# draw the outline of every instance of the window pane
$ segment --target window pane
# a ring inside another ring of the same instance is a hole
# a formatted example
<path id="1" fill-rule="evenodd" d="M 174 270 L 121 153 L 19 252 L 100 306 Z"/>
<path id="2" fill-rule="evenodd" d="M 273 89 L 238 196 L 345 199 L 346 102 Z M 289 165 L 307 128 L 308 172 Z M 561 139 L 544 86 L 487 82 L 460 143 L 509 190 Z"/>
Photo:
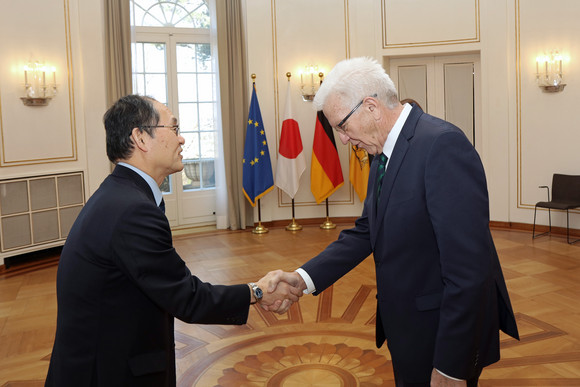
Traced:
<path id="1" fill-rule="evenodd" d="M 200 165 L 198 161 L 192 162 L 184 162 L 184 168 L 182 172 L 183 190 L 199 189 L 201 187 L 200 178 Z"/>
<path id="2" fill-rule="evenodd" d="M 197 104 L 193 103 L 179 103 L 179 120 L 180 128 L 182 133 L 186 132 L 190 132 L 195 130 L 199 130 L 198 121 L 197 108 Z"/>
<path id="3" fill-rule="evenodd" d="M 200 72 L 210 72 L 212 68 L 211 61 L 211 50 L 209 44 L 196 44 L 197 58 L 198 59 L 197 66 L 197 70 Z"/>
<path id="4" fill-rule="evenodd" d="M 162 26 L 166 24 L 164 15 L 161 6 L 154 6 L 156 7 L 149 8 L 147 13 L 144 15 L 143 22 L 143 26 Z"/>
<path id="5" fill-rule="evenodd" d="M 134 51 L 132 51 L 132 60 L 133 66 L 135 71 L 139 72 L 143 72 L 144 71 L 143 50 L 143 43 L 135 43 L 133 47 L 134 47 Z"/>
<path id="6" fill-rule="evenodd" d="M 145 95 L 145 81 L 144 74 L 134 74 L 133 81 L 133 92 L 140 95 Z"/>
<path id="7" fill-rule="evenodd" d="M 213 100 L 213 74 L 198 74 L 199 101 L 203 101 L 212 102 Z"/>
<path id="8" fill-rule="evenodd" d="M 201 158 L 215 158 L 216 136 L 215 132 L 200 132 L 201 142 Z"/>
<path id="9" fill-rule="evenodd" d="M 214 160 L 203 160 L 201 164 L 201 168 L 202 186 L 204 188 L 211 188 L 215 187 L 215 170 L 214 166 L 215 166 Z"/>
<path id="10" fill-rule="evenodd" d="M 197 101 L 197 83 L 195 74 L 178 74 L 178 98 L 180 102 L 192 102 Z"/>
<path id="11" fill-rule="evenodd" d="M 165 74 L 154 74 L 148 75 L 148 73 L 145 77 L 146 82 L 145 87 L 145 94 L 152 97 L 158 101 L 165 104 L 167 102 L 166 87 L 166 78 Z"/>
<path id="12" fill-rule="evenodd" d="M 196 52 L 194 44 L 177 44 L 176 50 L 177 58 L 177 72 L 196 72 Z"/>
<path id="13" fill-rule="evenodd" d="M 152 73 L 165 73 L 166 71 L 165 62 L 166 64 L 165 44 L 161 43 L 144 43 L 145 72 Z"/>
<path id="14" fill-rule="evenodd" d="M 215 130 L 214 121 L 214 103 L 199 103 L 199 118 L 200 130 L 205 131 L 211 131 Z"/>
<path id="15" fill-rule="evenodd" d="M 163 103 L 167 103 L 167 88 L 166 65 L 166 47 L 164 43 L 153 43 L 142 42 L 134 44 L 135 50 L 132 56 L 133 61 L 133 66 L 136 71 L 133 75 L 133 92 L 142 95 L 147 95 L 152 97 Z"/>
<path id="16" fill-rule="evenodd" d="M 185 140 L 185 144 L 184 144 L 182 153 L 184 161 L 194 159 L 200 159 L 199 140 L 199 133 L 194 132 L 192 133 L 183 133 L 182 135 Z"/>

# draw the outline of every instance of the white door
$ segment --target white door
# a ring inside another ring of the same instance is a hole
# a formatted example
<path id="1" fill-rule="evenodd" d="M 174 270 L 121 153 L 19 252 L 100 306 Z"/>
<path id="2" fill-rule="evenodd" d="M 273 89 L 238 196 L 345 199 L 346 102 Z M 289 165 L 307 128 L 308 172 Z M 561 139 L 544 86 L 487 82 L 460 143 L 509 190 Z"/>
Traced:
<path id="1" fill-rule="evenodd" d="M 413 99 L 428 113 L 450 122 L 459 127 L 477 149 L 481 146 L 480 115 L 480 66 L 479 55 L 468 54 L 465 55 L 417 57 L 392 59 L 389 61 L 390 75 L 398 90 L 400 100 L 407 99 Z"/>

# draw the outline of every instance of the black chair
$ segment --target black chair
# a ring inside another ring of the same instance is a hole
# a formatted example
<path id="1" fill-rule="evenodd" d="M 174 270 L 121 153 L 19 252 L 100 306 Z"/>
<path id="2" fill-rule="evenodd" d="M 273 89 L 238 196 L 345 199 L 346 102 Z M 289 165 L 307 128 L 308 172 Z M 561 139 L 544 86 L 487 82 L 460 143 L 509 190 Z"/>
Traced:
<path id="1" fill-rule="evenodd" d="M 539 186 L 539 188 L 546 188 L 548 193 L 548 201 L 541 201 L 536 203 L 534 213 L 533 235 L 533 239 L 551 233 L 551 209 L 566 210 L 567 218 L 567 243 L 572 244 L 578 242 L 580 238 L 570 242 L 569 219 L 569 210 L 580 207 L 580 175 L 574 175 L 554 174 L 552 182 L 552 200 L 550 200 L 550 191 L 548 186 Z M 538 207 L 543 208 L 547 208 L 549 213 L 549 231 L 536 235 L 535 236 L 536 212 Z"/>

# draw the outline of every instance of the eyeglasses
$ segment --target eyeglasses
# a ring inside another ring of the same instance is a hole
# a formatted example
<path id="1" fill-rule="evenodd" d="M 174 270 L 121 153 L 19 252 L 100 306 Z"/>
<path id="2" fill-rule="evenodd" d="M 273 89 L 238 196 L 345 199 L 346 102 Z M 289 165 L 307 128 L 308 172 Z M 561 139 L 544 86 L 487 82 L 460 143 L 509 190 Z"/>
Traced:
<path id="1" fill-rule="evenodd" d="M 344 117 L 344 119 L 339 122 L 335 128 L 335 130 L 336 130 L 342 133 L 345 133 L 345 128 L 344 130 L 343 126 L 345 123 L 356 110 L 362 105 L 364 101 L 364 100 L 369 97 L 365 97 Z M 371 97 L 376 98 L 377 94 L 376 93 L 370 96 Z"/>
<path id="2" fill-rule="evenodd" d="M 179 125 L 157 125 L 155 126 L 139 126 L 142 128 L 163 128 L 168 128 L 174 132 L 176 136 L 179 136 L 180 132 L 180 128 Z"/>

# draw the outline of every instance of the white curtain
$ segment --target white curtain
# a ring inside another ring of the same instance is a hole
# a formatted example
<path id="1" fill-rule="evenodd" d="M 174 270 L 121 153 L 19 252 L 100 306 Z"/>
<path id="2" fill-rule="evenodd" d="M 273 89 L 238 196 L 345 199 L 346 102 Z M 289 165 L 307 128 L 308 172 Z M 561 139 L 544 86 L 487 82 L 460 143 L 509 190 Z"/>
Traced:
<path id="1" fill-rule="evenodd" d="M 217 102 L 214 111 L 214 121 L 217 128 L 217 149 L 215 161 L 216 206 L 216 227 L 219 229 L 226 229 L 229 227 L 228 210 L 228 193 L 225 175 L 224 149 L 223 138 L 223 128 L 222 124 L 220 85 L 218 47 L 216 13 L 216 0 L 205 0 L 209 7 L 211 24 L 210 31 L 210 39 L 212 58 L 212 68 L 216 76 L 214 84 L 214 95 Z"/>

